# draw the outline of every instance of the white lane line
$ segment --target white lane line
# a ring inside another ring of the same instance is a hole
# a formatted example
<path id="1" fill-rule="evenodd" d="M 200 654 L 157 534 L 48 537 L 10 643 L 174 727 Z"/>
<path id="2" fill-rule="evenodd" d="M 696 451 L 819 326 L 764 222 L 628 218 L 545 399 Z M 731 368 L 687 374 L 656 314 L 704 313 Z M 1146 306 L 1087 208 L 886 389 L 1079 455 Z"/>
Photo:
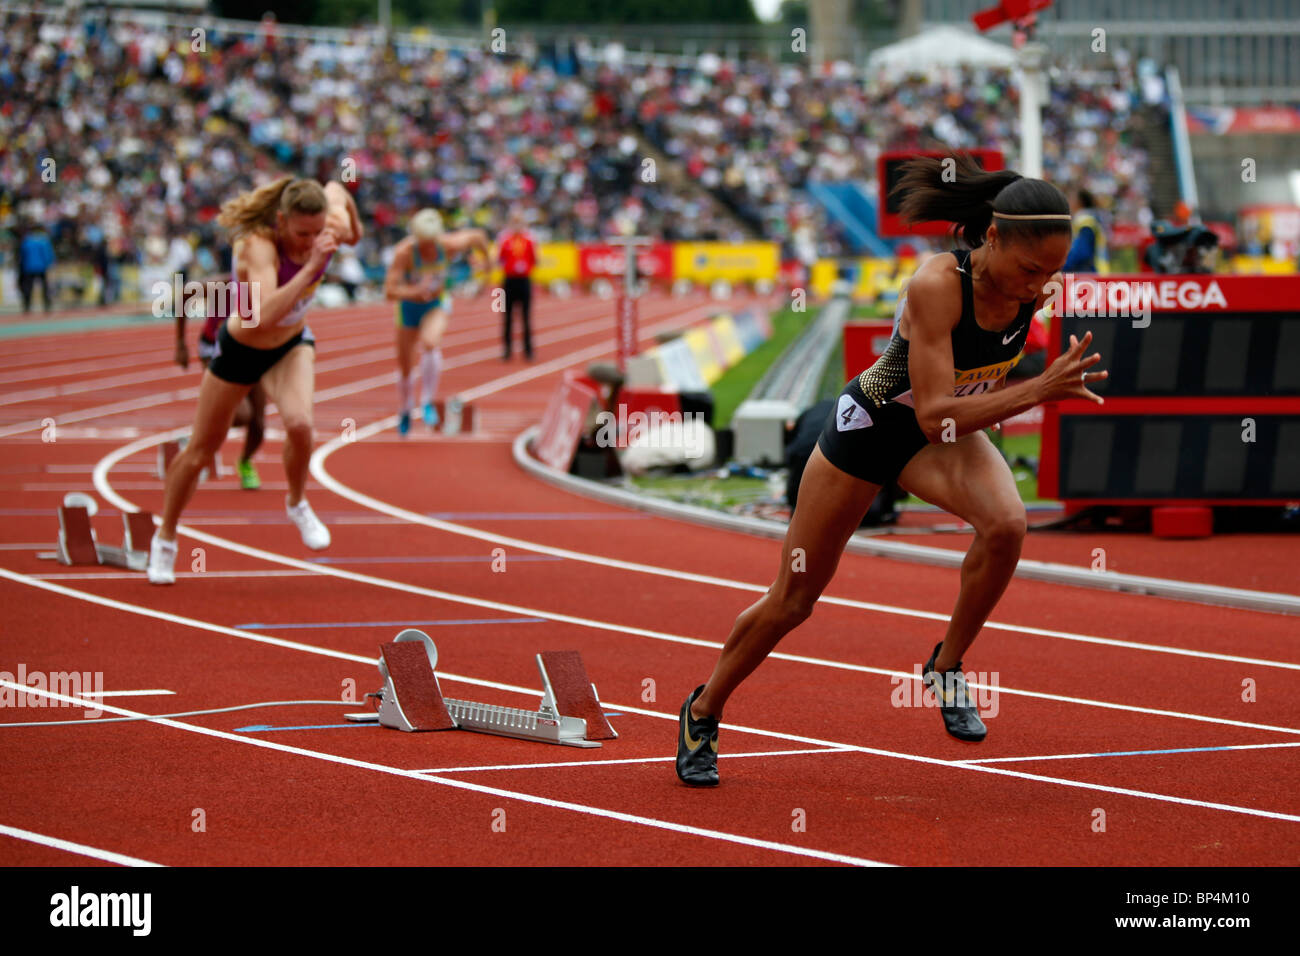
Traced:
<path id="1" fill-rule="evenodd" d="M 678 644 L 721 649 L 722 643 L 622 624 L 575 616 L 429 588 L 327 565 L 319 565 L 249 546 L 200 531 L 186 525 L 177 525 L 178 534 L 268 562 L 397 591 L 488 609 L 507 612 L 616 633 L 622 636 L 636 636 Z M 1175 711 L 1024 690 L 998 685 L 998 693 L 1150 715 L 1292 734 L 1300 733 L 1300 729 L 1261 724 Z M 145 438 L 121 447 L 108 455 L 95 467 L 95 487 L 105 500 L 124 511 L 135 511 L 134 505 L 116 493 L 106 476 L 115 462 L 149 446 L 154 440 Z M 842 670 L 919 680 L 918 674 L 774 651 L 769 658 Z M 382 422 L 357 431 L 358 436 Z"/>
<path id="2" fill-rule="evenodd" d="M 195 580 L 233 578 L 282 578 L 311 576 L 312 572 L 296 570 L 259 569 L 244 571 L 215 571 L 193 572 L 178 571 L 174 573 L 178 579 L 182 578 Z M 114 572 L 94 572 L 41 573 L 29 575 L 34 579 L 41 580 L 124 580 L 141 581 L 141 573 L 128 571 Z"/>
<path id="3" fill-rule="evenodd" d="M 103 405 L 61 413 L 21 422 L 0 428 L 0 438 L 7 437 L 45 428 L 47 418 L 53 418 L 56 422 L 56 438 L 57 429 L 71 423 L 112 416 L 122 412 L 139 410 L 198 398 L 199 386 L 169 391 Z"/>
<path id="4" fill-rule="evenodd" d="M 1300 742 L 1275 743 L 1206 747 L 1174 748 L 1163 750 L 1151 750 L 1044 755 L 1015 757 L 987 758 L 963 761 L 967 763 L 976 763 L 981 764 L 1089 758 L 1123 756 L 1176 755 L 1182 753 L 1191 753 L 1286 748 L 1300 747 Z"/>
<path id="5" fill-rule="evenodd" d="M 52 492 L 85 491 L 85 483 L 69 482 L 28 482 L 21 485 L 21 491 Z M 137 490 L 155 491 L 162 490 L 164 486 L 162 480 L 156 479 L 149 481 L 123 481 L 117 486 L 125 490 Z M 221 490 L 240 490 L 236 477 L 232 475 L 227 478 L 205 481 L 205 487 Z M 276 480 L 263 480 L 260 487 L 263 491 L 283 491 L 288 489 L 288 482 Z"/>
<path id="6" fill-rule="evenodd" d="M 7 836 L 60 850 L 125 866 L 138 867 L 160 867 L 164 865 L 102 849 L 6 825 L 0 823 L 0 835 Z"/>
<path id="7" fill-rule="evenodd" d="M 504 771 L 617 765 L 674 762 L 676 758 L 673 756 L 659 757 L 627 758 L 600 760 L 586 760 L 561 762 L 449 767 L 415 771 L 422 774 L 435 774 L 459 772 Z M 850 748 L 819 748 L 737 753 L 722 753 L 718 755 L 720 759 L 727 759 L 857 752 Z"/>
<path id="8" fill-rule="evenodd" d="M 210 737 L 369 771 L 373 771 L 453 788 L 591 816 L 725 842 L 856 866 L 888 866 L 878 861 L 726 832 L 685 825 L 665 820 L 548 798 L 522 792 L 476 784 L 452 778 L 442 777 L 222 731 L 165 718 L 156 718 L 148 722 Z M 83 705 L 89 702 L 72 696 L 38 690 L 42 695 L 76 705 Z M 99 705 L 101 709 L 124 716 L 147 717 L 151 715 L 106 705 Z"/>
<path id="9" fill-rule="evenodd" d="M 958 761 L 953 761 L 731 724 L 723 723 L 720 727 L 730 732 L 746 733 L 823 749 L 847 750 L 899 760 L 1010 777 L 1078 789 L 1102 792 L 1221 811 L 1299 822 L 1300 816 L 1212 802 L 1201 801 L 1164 794 L 1113 787 L 1065 778 L 1053 777 Z M 377 660 L 307 644 L 269 637 L 245 630 L 238 630 L 118 601 L 30 579 L 0 567 L 0 577 L 104 606 L 252 641 L 323 656 L 377 665 Z M 538 697 L 540 690 L 440 672 L 439 681 L 459 682 Z M 609 710 L 675 722 L 679 716 L 603 700 L 601 704 Z M 97 710 L 113 711 L 112 706 L 96 703 Z M 407 776 L 418 771 L 397 771 Z M 1299 733 L 1286 727 L 1285 732 Z"/>
<path id="10" fill-rule="evenodd" d="M 21 422 L 0 428 L 0 439 L 30 431 L 44 429 L 47 417 L 54 417 L 58 427 L 81 421 L 193 399 L 197 397 L 199 388 L 196 386 L 175 391 L 158 393 L 112 404 L 71 411 Z M 322 390 L 315 394 L 314 400 L 320 402 L 390 384 L 395 380 L 396 370 L 361 382 Z M 561 335 L 539 337 L 536 344 L 540 347 L 564 339 L 593 333 L 608 326 L 608 320 L 601 319 L 583 323 L 580 331 L 571 331 L 579 326 L 561 325 Z M 353 367 L 353 363 L 345 359 L 321 364 L 317 373 Z M 448 357 L 444 365 L 446 369 L 455 368 L 468 363 L 459 357 Z M 498 353 L 486 348 L 478 353 L 481 357 L 471 360 L 477 362 Z M 268 403 L 268 417 L 276 412 L 274 403 Z M 392 350 L 376 350 L 376 356 L 381 351 L 392 359 Z M 642 334 L 649 335 L 653 332 L 648 329 Z M 606 346 L 603 353 L 611 350 Z"/>
<path id="11" fill-rule="evenodd" d="M 247 639 L 256 642 L 369 665 L 377 667 L 377 658 L 368 657 L 268 636 L 245 630 L 240 630 L 108 598 L 36 579 L 0 567 L 0 577 L 62 595 L 113 609 L 222 634 Z M 140 580 L 138 572 L 133 577 Z"/>
<path id="12" fill-rule="evenodd" d="M 175 695 L 175 691 L 163 689 L 142 689 L 140 690 L 98 691 L 82 691 L 82 696 L 89 697 L 129 697 Z"/>
<path id="13" fill-rule="evenodd" d="M 0 406 L 30 402 L 169 379 L 179 379 L 202 372 L 202 366 L 195 362 L 187 370 L 176 367 L 169 354 L 160 353 L 156 361 L 142 361 L 138 353 L 132 355 L 134 371 L 5 394 L 0 391 Z M 317 366 L 318 373 L 352 368 L 357 365 L 394 360 L 394 349 L 386 336 L 367 333 L 343 337 L 332 335 L 329 340 L 329 358 Z M 448 333 L 443 342 L 449 347 L 495 338 L 500 334 L 493 323 L 489 322 Z M 26 376 L 32 378 L 51 379 L 75 374 L 54 368 Z M 101 359 L 78 372 L 103 370 L 105 362 Z M 340 354 L 361 349 L 371 350 L 348 357 Z M 385 342 L 386 348 L 371 348 Z"/>
<path id="14" fill-rule="evenodd" d="M 349 443 L 337 437 L 320 446 L 311 458 L 311 473 L 322 486 L 344 498 L 375 511 L 406 522 L 494 544 L 509 546 L 598 566 L 760 594 L 768 591 L 768 586 L 630 561 L 543 544 L 430 517 L 376 499 L 340 482 L 327 471 L 324 463 L 327 457 L 345 444 L 364 440 L 392 426 L 396 418 L 389 418 L 358 429 Z M 990 620 L 985 623 L 984 628 L 1083 643 L 1264 667 L 1300 671 L 1300 664 L 1088 635 L 1025 625 L 1002 623 Z M 817 603 L 947 623 L 950 615 L 879 603 L 822 595 Z M 489 382 L 484 389 L 498 384 Z"/>

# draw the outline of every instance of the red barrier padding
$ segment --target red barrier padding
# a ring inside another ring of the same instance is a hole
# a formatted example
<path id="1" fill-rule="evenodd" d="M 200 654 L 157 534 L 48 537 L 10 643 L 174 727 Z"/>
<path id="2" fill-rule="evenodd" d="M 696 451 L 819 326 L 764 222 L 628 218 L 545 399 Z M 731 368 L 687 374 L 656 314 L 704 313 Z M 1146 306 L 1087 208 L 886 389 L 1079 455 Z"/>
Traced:
<path id="1" fill-rule="evenodd" d="M 1213 532 L 1213 510 L 1207 507 L 1154 507 L 1152 511 L 1152 532 L 1158 538 L 1194 538 L 1211 536 Z"/>
<path id="2" fill-rule="evenodd" d="M 846 322 L 843 331 L 844 343 L 845 382 L 858 375 L 873 364 L 884 353 L 892 336 L 892 319 L 851 321 Z"/>
<path id="3" fill-rule="evenodd" d="M 586 419 L 600 393 L 597 389 L 575 377 L 562 381 L 554 393 L 541 423 L 540 429 L 530 448 L 535 457 L 549 466 L 567 473 L 571 466 Z"/>

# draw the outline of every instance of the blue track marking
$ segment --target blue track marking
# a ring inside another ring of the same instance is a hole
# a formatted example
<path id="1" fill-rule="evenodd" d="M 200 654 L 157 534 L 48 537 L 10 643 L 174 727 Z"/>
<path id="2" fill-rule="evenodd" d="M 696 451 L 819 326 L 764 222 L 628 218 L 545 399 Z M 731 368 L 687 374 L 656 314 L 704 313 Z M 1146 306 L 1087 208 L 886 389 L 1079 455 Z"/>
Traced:
<path id="1" fill-rule="evenodd" d="M 246 732 L 244 733 L 302 730 L 311 729 L 360 728 L 381 726 L 376 722 L 353 722 L 344 724 L 326 725 L 283 726 L 263 725 L 252 725 L 235 729 L 235 732 Z"/>
<path id="2" fill-rule="evenodd" d="M 391 627 L 440 626 L 452 626 L 480 624 L 546 623 L 547 619 L 532 617 L 518 617 L 502 619 L 465 619 L 413 621 L 329 622 L 285 623 L 278 624 L 250 623 L 233 625 L 237 629 L 251 629 L 264 630 L 289 629 L 334 628 Z"/>

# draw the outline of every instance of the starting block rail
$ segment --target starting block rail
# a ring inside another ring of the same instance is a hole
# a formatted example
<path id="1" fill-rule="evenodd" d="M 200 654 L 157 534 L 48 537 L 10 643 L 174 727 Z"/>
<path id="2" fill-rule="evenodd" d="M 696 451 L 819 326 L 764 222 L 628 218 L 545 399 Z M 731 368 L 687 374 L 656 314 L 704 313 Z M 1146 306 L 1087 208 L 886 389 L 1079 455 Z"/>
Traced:
<path id="1" fill-rule="evenodd" d="M 618 737 L 604 716 L 595 687 L 587 678 L 578 651 L 549 651 L 535 655 L 543 686 L 543 698 L 536 711 L 443 697 L 436 676 L 437 650 L 429 636 L 415 628 L 401 631 L 392 643 L 382 646 L 379 667 L 385 685 L 373 696 L 378 699 L 377 711 L 344 715 L 352 722 L 372 722 L 409 732 L 458 729 L 581 748 L 601 747 L 600 740 Z"/>

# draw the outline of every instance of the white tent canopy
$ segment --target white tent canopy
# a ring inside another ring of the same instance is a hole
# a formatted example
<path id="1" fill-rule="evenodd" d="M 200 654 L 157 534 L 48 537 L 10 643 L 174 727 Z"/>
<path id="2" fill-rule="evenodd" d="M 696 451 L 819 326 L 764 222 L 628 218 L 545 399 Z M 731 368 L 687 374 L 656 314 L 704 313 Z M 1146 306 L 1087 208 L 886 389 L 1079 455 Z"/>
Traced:
<path id="1" fill-rule="evenodd" d="M 937 26 L 922 33 L 879 49 L 870 55 L 867 62 L 868 72 L 883 70 L 890 73 L 926 70 L 934 66 L 971 65 L 993 67 L 1014 67 L 1017 60 L 1016 52 L 1011 48 L 985 38 L 976 33 L 950 26 Z"/>

